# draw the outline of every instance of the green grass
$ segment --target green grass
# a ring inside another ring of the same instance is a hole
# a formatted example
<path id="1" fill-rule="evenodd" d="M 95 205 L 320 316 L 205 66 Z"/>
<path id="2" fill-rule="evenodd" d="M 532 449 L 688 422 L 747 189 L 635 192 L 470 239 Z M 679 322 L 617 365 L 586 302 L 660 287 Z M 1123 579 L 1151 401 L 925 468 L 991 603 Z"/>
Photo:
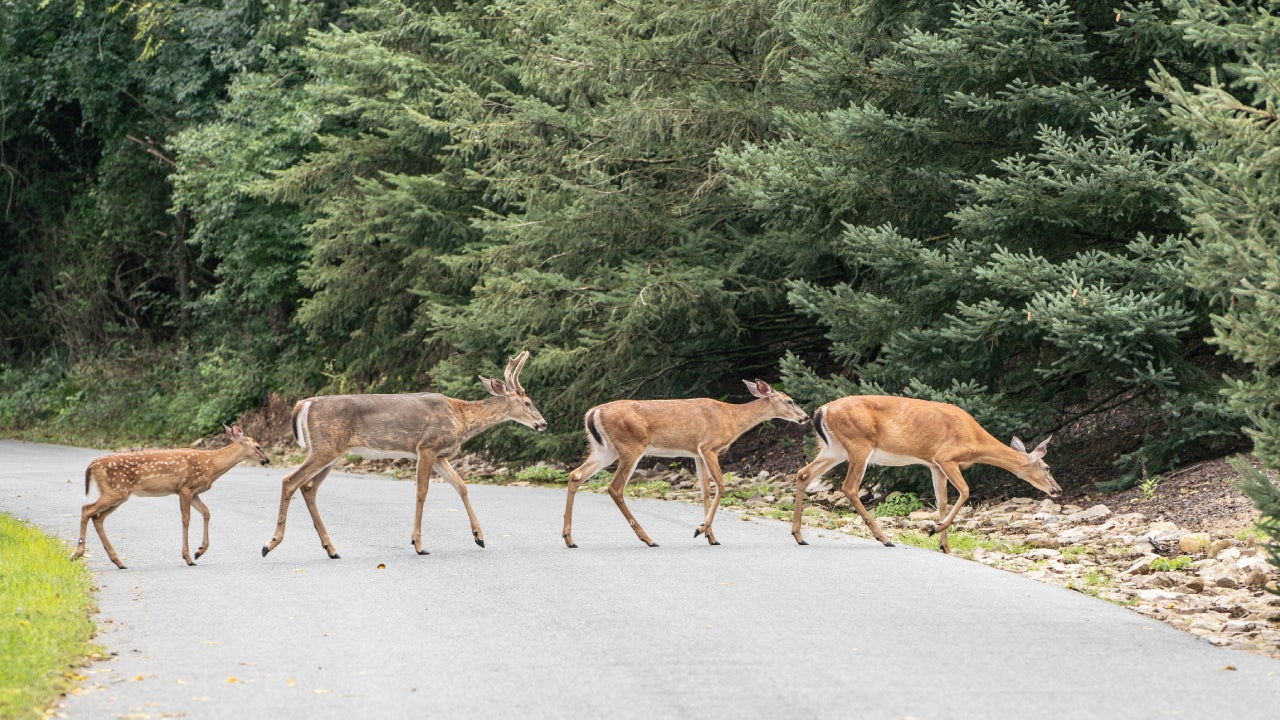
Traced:
<path id="1" fill-rule="evenodd" d="M 92 615 L 95 609 L 92 578 L 85 563 L 69 561 L 69 551 L 62 543 L 24 522 L 0 512 L 0 718 L 42 718 L 46 708 L 78 680 L 75 669 L 97 651 L 90 641 L 95 631 Z"/>
<path id="2" fill-rule="evenodd" d="M 1150 564 L 1150 569 L 1154 572 L 1182 571 L 1190 568 L 1194 561 L 1190 556 L 1181 555 L 1173 558 L 1168 558 L 1160 557 L 1153 560 Z"/>

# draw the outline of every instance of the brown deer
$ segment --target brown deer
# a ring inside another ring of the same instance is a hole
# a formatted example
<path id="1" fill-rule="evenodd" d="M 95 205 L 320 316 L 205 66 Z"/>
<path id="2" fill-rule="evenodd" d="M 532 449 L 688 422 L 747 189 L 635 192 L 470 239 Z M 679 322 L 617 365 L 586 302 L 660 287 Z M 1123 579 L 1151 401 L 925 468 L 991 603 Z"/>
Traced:
<path id="1" fill-rule="evenodd" d="M 415 517 L 411 541 L 418 555 L 430 554 L 421 547 L 421 525 L 423 508 L 433 469 L 457 491 L 468 514 L 475 543 L 484 548 L 484 536 L 469 500 L 466 484 L 448 461 L 466 440 L 499 423 L 510 419 L 542 433 L 548 425 L 519 383 L 519 375 L 530 354 L 525 351 L 510 359 L 503 380 L 479 377 L 492 397 L 479 401 L 465 401 L 434 393 L 339 395 L 313 397 L 296 403 L 292 413 L 295 438 L 308 454 L 302 465 L 283 480 L 278 520 L 273 538 L 261 549 L 264 557 L 283 540 L 287 513 L 292 496 L 300 489 L 323 547 L 331 559 L 339 559 L 315 504 L 317 490 L 334 465 L 347 453 L 368 458 L 395 457 L 416 459 L 417 491 Z"/>
<path id="2" fill-rule="evenodd" d="M 859 500 L 859 487 L 868 465 L 897 466 L 916 464 L 927 466 L 931 472 L 940 522 L 930 528 L 930 534 L 939 533 L 941 551 L 949 553 L 946 531 L 969 496 L 969 488 L 960 471 L 979 463 L 1003 468 L 1053 497 L 1062 491 L 1043 460 L 1051 435 L 1029 452 L 1016 436 L 1008 447 L 984 430 L 970 414 L 955 405 L 912 398 L 879 396 L 847 396 L 816 409 L 813 420 L 820 439 L 820 450 L 816 458 L 797 473 L 792 536 L 802 546 L 801 522 L 804 496 L 808 486 L 837 464 L 848 461 L 847 473 L 841 489 L 876 538 L 886 546 L 893 545 Z M 958 490 L 958 499 L 948 512 L 948 482 Z"/>
<path id="3" fill-rule="evenodd" d="M 109 557 L 118 568 L 126 569 L 104 532 L 104 520 L 132 496 L 157 497 L 178 494 L 183 530 L 182 557 L 190 566 L 208 550 L 210 512 L 199 496 L 210 488 L 217 479 L 246 459 L 256 459 L 263 465 L 269 464 L 269 459 L 258 443 L 238 426 L 228 428 L 224 427 L 231 441 L 226 447 L 208 451 L 188 449 L 150 450 L 115 454 L 93 460 L 85 471 L 85 492 L 88 496 L 91 481 L 98 487 L 99 497 L 83 506 L 80 524 L 80 536 L 72 560 L 84 555 L 87 524 L 92 519 L 97 533 Z M 203 516 L 203 540 L 193 559 L 189 552 L 188 531 L 192 506 Z"/>
<path id="4" fill-rule="evenodd" d="M 645 456 L 692 458 L 701 484 L 704 512 L 703 523 L 695 530 L 694 537 L 704 533 L 710 545 L 719 545 L 712 531 L 712 524 L 725 485 L 718 458 L 734 441 L 751 428 L 770 419 L 779 418 L 801 423 L 808 421 L 808 416 L 791 398 L 760 380 L 744 382 L 756 400 L 742 404 L 731 404 L 707 398 L 662 400 L 619 400 L 593 407 L 585 414 L 584 421 L 591 452 L 584 463 L 570 474 L 562 537 L 569 548 L 576 548 L 571 533 L 574 496 L 583 481 L 617 460 L 617 468 L 607 491 L 640 540 L 651 547 L 657 546 L 633 516 L 624 500 L 624 490 L 640 459 Z M 713 495 L 709 487 L 711 478 L 716 482 Z"/>

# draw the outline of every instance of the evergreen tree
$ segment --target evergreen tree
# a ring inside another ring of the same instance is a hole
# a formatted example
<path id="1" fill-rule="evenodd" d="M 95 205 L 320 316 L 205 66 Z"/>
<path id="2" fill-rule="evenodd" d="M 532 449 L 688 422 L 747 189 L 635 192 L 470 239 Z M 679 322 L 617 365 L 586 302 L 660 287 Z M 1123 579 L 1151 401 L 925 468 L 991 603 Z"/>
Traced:
<path id="1" fill-rule="evenodd" d="M 871 14 L 851 19 L 850 40 L 842 46 L 829 35 L 796 33 L 812 50 L 791 76 L 791 89 L 813 109 L 777 112 L 785 140 L 721 154 L 738 191 L 771 231 L 822 244 L 838 272 L 791 282 L 791 302 L 828 329 L 830 357 L 812 356 L 818 367 L 793 354 L 784 365 L 791 390 L 815 402 L 857 392 L 904 394 L 959 403 L 997 434 L 1064 432 L 1066 439 L 1104 433 L 1115 457 L 1100 456 L 1097 437 L 1089 439 L 1091 461 L 1117 460 L 1127 484 L 1234 435 L 1234 418 L 1216 402 L 1217 380 L 1204 370 L 1211 357 L 1200 340 L 1208 326 L 1201 298 L 1188 287 L 1176 185 L 1194 161 L 1159 123 L 1158 104 L 1144 85 L 1152 54 L 1181 69 L 1197 67 L 1203 53 L 1169 30 L 1172 17 L 1148 4 L 1129 4 L 1117 14 L 1105 3 L 985 0 L 875 22 L 876 42 L 855 31 Z M 843 68 L 847 81 L 814 69 L 822 65 Z M 1079 469 L 1099 477 L 1110 473 L 1097 464 Z M 871 58 L 864 64 L 837 60 L 861 55 Z"/>
<path id="2" fill-rule="evenodd" d="M 1189 176 L 1181 189 L 1182 207 L 1193 232 L 1188 282 L 1213 299 L 1213 343 L 1224 353 L 1248 366 L 1249 375 L 1229 378 L 1225 393 L 1231 405 L 1248 417 L 1256 454 L 1272 469 L 1280 468 L 1280 319 L 1280 216 L 1277 212 L 1280 180 L 1276 158 L 1280 150 L 1280 115 L 1280 86 L 1275 82 L 1280 66 L 1280 3 L 1244 4 L 1212 2 L 1181 2 L 1179 26 L 1189 41 L 1230 59 L 1205 83 L 1191 87 L 1163 67 L 1152 84 L 1170 99 L 1170 121 L 1195 139 L 1202 173 Z M 1263 514 L 1259 526 L 1273 539 L 1270 549 L 1272 563 L 1280 567 L 1280 490 L 1261 473 L 1241 463 L 1244 488 Z"/>

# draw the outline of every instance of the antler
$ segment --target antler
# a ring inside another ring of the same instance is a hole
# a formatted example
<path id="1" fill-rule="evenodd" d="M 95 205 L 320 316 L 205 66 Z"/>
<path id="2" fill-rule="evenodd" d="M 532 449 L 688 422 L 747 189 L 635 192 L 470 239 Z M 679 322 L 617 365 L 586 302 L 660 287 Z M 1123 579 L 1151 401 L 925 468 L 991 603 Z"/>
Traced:
<path id="1" fill-rule="evenodd" d="M 507 385 L 511 387 L 517 394 L 525 394 L 525 390 L 519 381 L 519 376 L 530 354 L 526 349 L 509 360 L 504 375 L 504 379 Z"/>

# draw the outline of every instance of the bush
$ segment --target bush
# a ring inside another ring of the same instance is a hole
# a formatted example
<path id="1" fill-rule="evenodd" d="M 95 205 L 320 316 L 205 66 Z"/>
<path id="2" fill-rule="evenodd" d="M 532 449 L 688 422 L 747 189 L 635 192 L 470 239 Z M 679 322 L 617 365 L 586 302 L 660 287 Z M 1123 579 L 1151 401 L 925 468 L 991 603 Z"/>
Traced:
<path id="1" fill-rule="evenodd" d="M 877 517 L 904 517 L 915 511 L 923 509 L 923 504 L 915 493 L 905 492 L 892 492 L 872 510 L 872 514 Z"/>

